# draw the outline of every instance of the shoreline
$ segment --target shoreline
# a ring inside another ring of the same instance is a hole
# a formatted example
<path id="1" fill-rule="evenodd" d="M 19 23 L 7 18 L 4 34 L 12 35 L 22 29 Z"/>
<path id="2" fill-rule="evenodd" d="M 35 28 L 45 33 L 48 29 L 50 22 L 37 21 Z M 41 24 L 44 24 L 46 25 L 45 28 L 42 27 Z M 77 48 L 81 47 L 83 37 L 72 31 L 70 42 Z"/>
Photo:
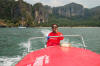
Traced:
<path id="1" fill-rule="evenodd" d="M 50 27 L 28 27 L 24 28 L 14 27 L 0 27 L 1 28 L 17 28 L 21 29 L 32 28 L 52 28 Z M 100 27 L 58 27 L 61 28 L 100 28 Z"/>

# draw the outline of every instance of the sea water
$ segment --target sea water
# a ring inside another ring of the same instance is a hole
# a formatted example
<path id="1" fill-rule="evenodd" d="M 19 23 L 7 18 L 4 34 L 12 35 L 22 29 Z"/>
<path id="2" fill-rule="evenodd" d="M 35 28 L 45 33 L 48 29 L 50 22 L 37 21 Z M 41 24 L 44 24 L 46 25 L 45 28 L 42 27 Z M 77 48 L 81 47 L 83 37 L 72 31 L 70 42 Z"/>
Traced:
<path id="1" fill-rule="evenodd" d="M 39 49 L 44 48 L 44 46 L 46 42 L 46 38 L 42 39 L 37 39 L 31 40 L 29 43 L 29 39 L 31 38 L 38 37 L 47 37 L 48 33 L 52 32 L 51 31 L 51 28 L 50 27 L 47 27 L 43 28 L 0 28 L 0 66 L 13 66 L 22 58 L 28 53 L 28 48 L 29 46 L 27 45 L 31 44 L 31 47 L 33 51 Z M 83 27 L 85 28 L 81 27 L 76 28 L 78 27 L 71 28 L 69 27 L 60 27 L 59 30 L 59 32 L 61 32 L 65 35 L 79 35 L 83 36 L 84 40 L 85 43 L 87 47 L 86 48 L 94 52 L 99 53 L 100 53 L 100 28 L 98 27 Z M 71 43 L 75 43 L 76 40 L 80 45 L 80 41 L 79 43 L 76 39 L 72 41 L 71 42 L 68 38 L 67 40 L 68 37 L 65 38 L 67 39 L 63 39 L 68 42 L 70 41 Z M 79 36 L 78 39 L 79 40 L 80 40 Z M 73 37 L 76 38 L 78 37 Z"/>

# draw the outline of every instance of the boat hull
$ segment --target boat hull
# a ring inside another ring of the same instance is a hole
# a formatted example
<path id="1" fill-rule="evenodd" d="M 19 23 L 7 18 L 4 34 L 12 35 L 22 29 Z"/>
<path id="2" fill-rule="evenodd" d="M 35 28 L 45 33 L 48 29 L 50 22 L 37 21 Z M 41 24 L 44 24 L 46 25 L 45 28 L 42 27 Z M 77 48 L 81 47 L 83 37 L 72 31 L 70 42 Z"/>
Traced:
<path id="1" fill-rule="evenodd" d="M 22 60 L 18 62 L 15 66 L 100 66 L 100 54 L 96 54 L 96 53 L 86 49 L 73 47 L 65 47 L 55 46 L 53 47 L 49 47 L 35 51 L 31 52 L 25 56 Z"/>

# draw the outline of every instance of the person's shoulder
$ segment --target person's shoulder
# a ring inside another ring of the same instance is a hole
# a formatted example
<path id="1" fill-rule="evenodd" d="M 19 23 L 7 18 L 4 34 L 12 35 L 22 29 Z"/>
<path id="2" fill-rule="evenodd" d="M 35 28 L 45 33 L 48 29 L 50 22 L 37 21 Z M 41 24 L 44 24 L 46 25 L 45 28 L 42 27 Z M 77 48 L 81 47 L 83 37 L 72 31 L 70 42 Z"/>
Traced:
<path id="1" fill-rule="evenodd" d="M 48 33 L 50 34 L 54 33 L 52 32 Z"/>
<path id="2" fill-rule="evenodd" d="M 59 35 L 64 35 L 60 32 L 58 32 Z"/>
<path id="3" fill-rule="evenodd" d="M 50 35 L 54 32 L 51 32 L 47 35 Z"/>
<path id="4" fill-rule="evenodd" d="M 58 34 L 63 34 L 60 32 L 58 32 Z"/>

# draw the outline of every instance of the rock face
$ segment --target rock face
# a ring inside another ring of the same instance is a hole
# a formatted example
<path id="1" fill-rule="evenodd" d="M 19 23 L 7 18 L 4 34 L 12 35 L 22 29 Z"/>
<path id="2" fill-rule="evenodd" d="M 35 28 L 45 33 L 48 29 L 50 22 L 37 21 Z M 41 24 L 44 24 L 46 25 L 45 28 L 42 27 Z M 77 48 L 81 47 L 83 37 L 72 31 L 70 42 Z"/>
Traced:
<path id="1" fill-rule="evenodd" d="M 48 15 L 47 11 L 41 3 L 38 3 L 34 5 L 34 11 L 35 21 L 39 23 L 43 23 L 48 21 Z"/>
<path id="2" fill-rule="evenodd" d="M 75 16 L 84 16 L 84 7 L 82 5 L 74 3 L 71 3 L 66 5 L 61 7 L 57 7 L 53 8 L 53 13 L 60 16 L 70 17 Z"/>
<path id="3" fill-rule="evenodd" d="M 68 4 L 60 7 L 56 7 L 50 8 L 52 7 L 45 5 L 47 6 L 44 6 L 40 3 L 36 3 L 38 4 L 35 4 L 33 8 L 34 8 L 34 13 L 35 21 L 39 23 L 43 22 L 41 23 L 48 22 L 48 18 L 49 14 L 60 16 L 67 17 L 73 17 L 80 16 L 84 16 L 85 12 L 84 14 L 85 11 L 83 10 L 85 10 L 83 6 L 79 4 L 73 3 Z"/>
<path id="4" fill-rule="evenodd" d="M 98 19 L 100 20 L 100 6 L 98 6 L 96 7 L 91 9 L 90 12 L 91 10 L 91 16 L 92 14 L 93 18 Z"/>
<path id="5" fill-rule="evenodd" d="M 52 14 L 53 12 L 52 8 L 50 6 L 46 5 L 44 7 L 48 14 Z"/>
<path id="6" fill-rule="evenodd" d="M 16 2 L 15 3 L 13 7 L 15 7 L 11 10 L 14 10 L 12 12 L 12 16 L 13 20 L 17 21 L 18 19 L 19 21 L 19 23 L 18 24 L 22 26 L 26 26 L 27 25 L 29 21 L 33 19 L 32 12 L 32 6 L 31 5 L 27 3 L 22 0 L 20 0 Z"/>

